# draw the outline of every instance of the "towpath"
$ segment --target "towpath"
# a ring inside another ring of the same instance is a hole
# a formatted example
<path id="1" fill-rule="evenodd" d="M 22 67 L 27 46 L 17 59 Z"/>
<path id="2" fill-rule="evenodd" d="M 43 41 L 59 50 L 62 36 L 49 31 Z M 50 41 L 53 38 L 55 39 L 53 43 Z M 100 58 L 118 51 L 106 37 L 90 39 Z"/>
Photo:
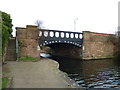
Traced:
<path id="1" fill-rule="evenodd" d="M 6 77 L 13 78 L 12 84 L 11 88 L 66 88 L 71 87 L 65 79 L 63 75 L 60 74 L 60 70 L 58 69 L 59 65 L 58 63 L 52 60 L 48 59 L 42 59 L 42 60 L 35 62 L 25 61 L 27 62 L 19 61 L 9 61 L 5 62 L 8 64 L 3 65 L 3 76 Z"/>

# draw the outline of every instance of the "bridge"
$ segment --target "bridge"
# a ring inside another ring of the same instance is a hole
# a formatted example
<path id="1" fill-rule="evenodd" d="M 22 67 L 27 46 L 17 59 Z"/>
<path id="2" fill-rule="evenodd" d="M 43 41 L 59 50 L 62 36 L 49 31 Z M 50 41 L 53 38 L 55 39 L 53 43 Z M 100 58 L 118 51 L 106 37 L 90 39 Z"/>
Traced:
<path id="1" fill-rule="evenodd" d="M 82 50 L 83 37 L 83 33 L 77 32 L 64 31 L 54 30 L 44 30 L 46 29 L 42 30 L 40 28 L 39 33 L 39 40 L 38 40 L 40 48 L 42 46 L 49 46 L 51 48 L 51 52 L 49 52 L 53 55 L 60 56 L 71 57 L 76 58 L 80 58 L 82 56 L 82 52 L 81 48 Z"/>
<path id="2" fill-rule="evenodd" d="M 83 33 L 77 32 L 71 32 L 65 31 L 51 30 L 39 30 L 39 45 L 42 46 L 50 46 L 50 44 L 55 44 L 62 43 L 60 44 L 65 43 L 70 44 L 80 47 L 82 47 L 83 37 Z"/>
<path id="3" fill-rule="evenodd" d="M 54 30 L 38 29 L 37 26 L 29 25 L 27 25 L 26 28 L 18 27 L 16 28 L 17 32 L 16 39 L 17 56 L 20 57 L 35 57 L 35 58 L 39 57 L 40 51 L 39 45 L 40 46 L 49 46 L 52 50 L 52 54 L 59 55 L 67 57 L 82 59 L 89 60 L 87 59 L 92 59 L 105 58 L 114 56 L 117 51 L 115 50 L 118 50 L 116 44 L 116 36 L 112 34 L 96 33 L 97 32 L 84 31 L 82 33 L 78 32 L 76 32 L 62 31 Z"/>

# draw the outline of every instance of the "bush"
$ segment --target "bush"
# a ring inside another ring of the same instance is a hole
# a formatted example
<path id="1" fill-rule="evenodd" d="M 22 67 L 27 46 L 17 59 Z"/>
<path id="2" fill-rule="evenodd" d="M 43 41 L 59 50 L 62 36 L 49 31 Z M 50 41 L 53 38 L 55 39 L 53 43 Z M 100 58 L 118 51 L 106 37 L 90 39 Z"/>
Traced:
<path id="1" fill-rule="evenodd" d="M 8 14 L 4 12 L 1 12 L 0 10 L 0 23 L 2 30 L 1 32 L 0 30 L 0 34 L 2 34 L 2 37 L 1 36 L 0 38 L 2 38 L 2 50 L 1 49 L 0 47 L 0 51 L 2 51 L 2 56 L 3 54 L 4 56 L 5 47 L 7 46 L 9 37 L 12 37 L 12 34 L 11 34 L 13 30 L 12 29 L 13 24 L 12 26 L 12 20 L 9 14 Z"/>

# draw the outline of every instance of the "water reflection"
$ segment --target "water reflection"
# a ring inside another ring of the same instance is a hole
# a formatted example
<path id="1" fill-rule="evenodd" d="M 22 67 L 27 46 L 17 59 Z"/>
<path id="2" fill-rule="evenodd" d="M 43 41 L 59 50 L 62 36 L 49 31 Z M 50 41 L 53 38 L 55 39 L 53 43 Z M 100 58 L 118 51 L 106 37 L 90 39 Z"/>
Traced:
<path id="1" fill-rule="evenodd" d="M 120 88 L 120 64 L 119 60 L 114 60 L 110 59 L 104 60 L 99 60 L 87 61 L 83 61 L 71 59 L 60 57 L 50 57 L 53 59 L 59 62 L 60 65 L 60 69 L 65 72 L 69 74 L 67 75 L 74 80 L 81 86 L 84 88 Z"/>
<path id="2" fill-rule="evenodd" d="M 40 56 L 44 57 L 48 57 L 49 59 L 50 55 L 51 54 L 41 53 L 40 53 Z"/>

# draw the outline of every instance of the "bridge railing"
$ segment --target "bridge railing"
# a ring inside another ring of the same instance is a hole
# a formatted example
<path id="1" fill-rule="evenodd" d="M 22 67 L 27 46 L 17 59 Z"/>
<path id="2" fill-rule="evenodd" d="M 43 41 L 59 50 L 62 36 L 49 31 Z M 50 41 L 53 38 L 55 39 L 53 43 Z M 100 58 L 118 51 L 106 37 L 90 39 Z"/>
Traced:
<path id="1" fill-rule="evenodd" d="M 74 43 L 75 42 L 80 45 L 82 44 L 83 37 L 83 33 L 75 32 L 62 31 L 54 30 L 39 30 L 39 34 L 40 42 L 41 44 L 48 41 L 56 41 L 53 43 L 57 42 L 56 43 L 60 42 L 59 43 L 61 42 L 62 44 L 62 42 L 67 43 Z"/>

